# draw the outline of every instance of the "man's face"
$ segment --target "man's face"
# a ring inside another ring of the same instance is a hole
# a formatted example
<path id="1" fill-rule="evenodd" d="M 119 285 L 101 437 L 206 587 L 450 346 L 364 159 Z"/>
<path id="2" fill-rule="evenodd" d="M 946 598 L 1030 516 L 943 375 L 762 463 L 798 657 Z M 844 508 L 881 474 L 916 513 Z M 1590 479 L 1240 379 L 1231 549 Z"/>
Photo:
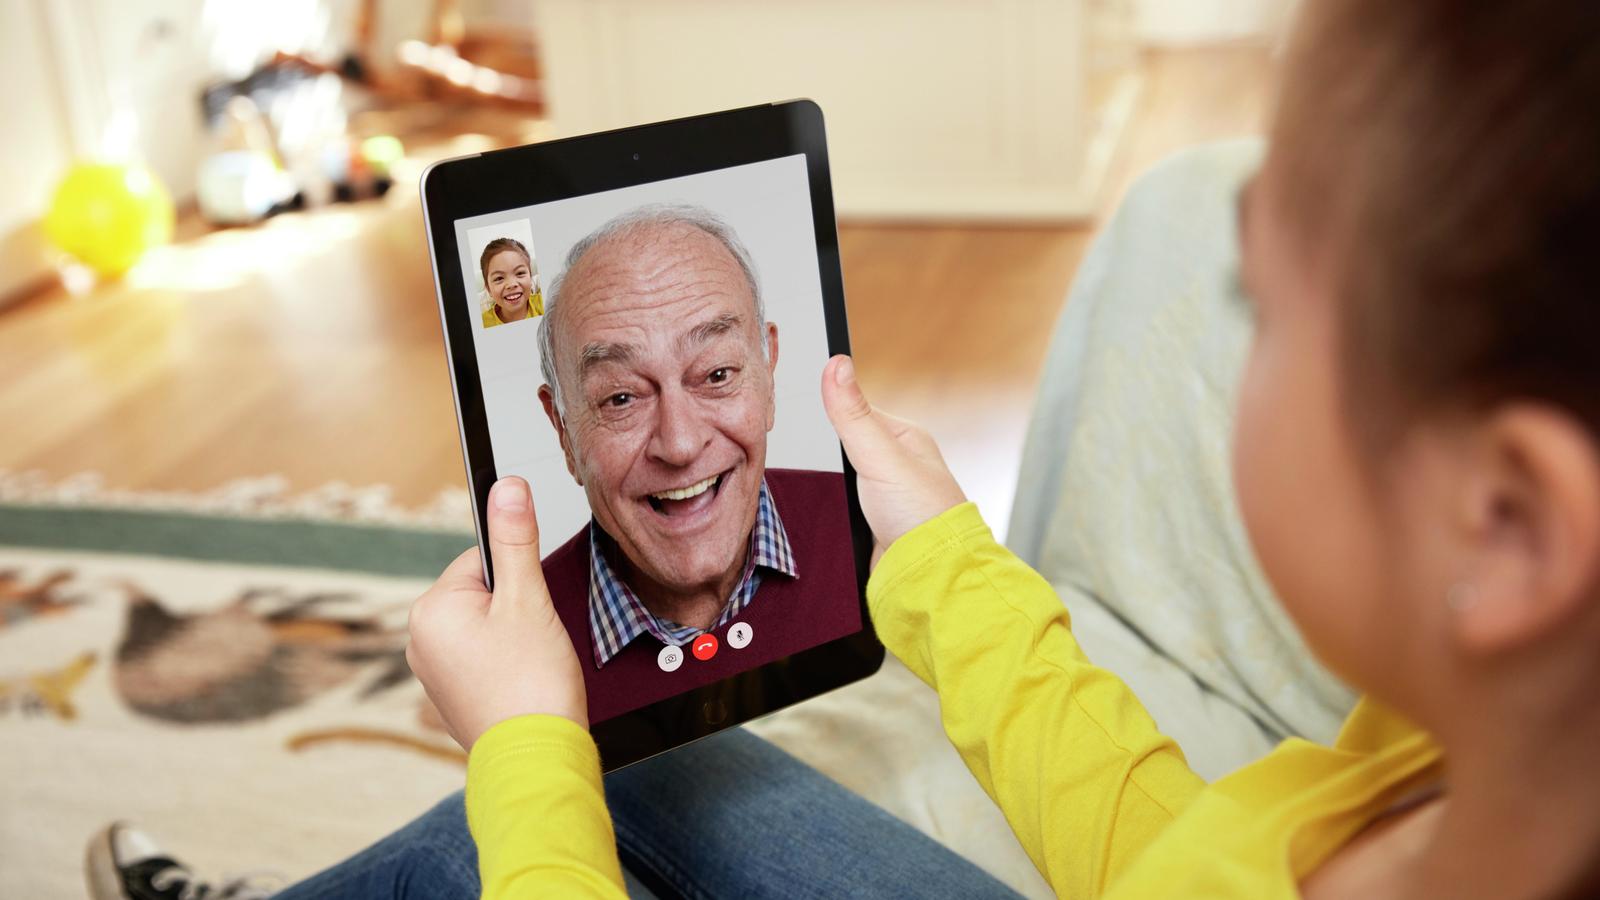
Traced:
<path id="1" fill-rule="evenodd" d="M 774 422 L 773 370 L 777 357 L 777 328 L 759 329 L 749 285 L 736 260 L 717 239 L 690 225 L 656 226 L 595 244 L 567 275 L 554 314 L 557 374 L 565 395 L 565 415 L 557 417 L 548 390 L 540 393 L 562 440 L 571 472 L 585 490 L 596 521 L 619 543 L 635 580 L 641 576 L 670 591 L 691 591 L 723 583 L 743 566 L 765 466 L 766 437 Z"/>

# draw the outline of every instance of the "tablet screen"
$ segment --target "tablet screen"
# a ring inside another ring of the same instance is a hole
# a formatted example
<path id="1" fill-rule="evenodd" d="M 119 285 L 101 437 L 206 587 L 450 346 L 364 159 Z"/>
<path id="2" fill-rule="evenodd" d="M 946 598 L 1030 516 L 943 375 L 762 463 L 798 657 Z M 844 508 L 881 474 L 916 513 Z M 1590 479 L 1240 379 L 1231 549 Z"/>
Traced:
<path id="1" fill-rule="evenodd" d="M 806 158 L 795 155 L 460 219 L 454 222 L 496 475 L 522 475 L 532 487 L 540 529 L 546 581 L 585 671 L 592 724 L 857 632 L 862 624 L 841 450 L 821 405 L 819 387 L 828 345 Z"/>

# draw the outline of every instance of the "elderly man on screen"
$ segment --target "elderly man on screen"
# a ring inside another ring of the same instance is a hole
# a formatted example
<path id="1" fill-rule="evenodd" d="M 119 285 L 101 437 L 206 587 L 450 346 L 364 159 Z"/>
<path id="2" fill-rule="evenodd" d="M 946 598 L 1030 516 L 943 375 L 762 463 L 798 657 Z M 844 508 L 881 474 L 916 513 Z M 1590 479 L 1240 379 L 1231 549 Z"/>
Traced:
<path id="1" fill-rule="evenodd" d="M 549 299 L 539 333 L 544 380 L 539 399 L 560 440 L 569 472 L 585 490 L 593 521 L 543 561 L 553 600 L 585 665 L 593 721 L 856 630 L 860 626 L 841 474 L 766 468 L 767 437 L 776 419 L 774 373 L 779 357 L 778 327 L 766 320 L 755 265 L 733 231 L 717 217 L 696 207 L 649 206 L 621 215 L 575 245 Z"/>

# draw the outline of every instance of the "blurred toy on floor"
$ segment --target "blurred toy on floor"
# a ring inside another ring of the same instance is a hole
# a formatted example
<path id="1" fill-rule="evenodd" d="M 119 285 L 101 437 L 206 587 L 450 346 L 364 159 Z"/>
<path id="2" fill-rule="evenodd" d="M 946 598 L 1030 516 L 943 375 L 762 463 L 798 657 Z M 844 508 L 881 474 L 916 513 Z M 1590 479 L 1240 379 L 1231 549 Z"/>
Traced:
<path id="1" fill-rule="evenodd" d="M 200 165 L 198 198 L 202 215 L 219 225 L 250 224 L 285 211 L 336 202 L 349 202 L 384 196 L 392 184 L 391 167 L 405 156 L 403 143 L 393 134 L 358 134 L 350 126 L 351 115 L 377 105 L 392 107 L 414 102 L 446 100 L 453 106 L 483 106 L 537 113 L 543 109 L 538 55 L 531 33 L 498 27 L 469 29 L 457 0 L 435 0 L 427 38 L 402 40 L 394 49 L 392 64 L 382 65 L 374 46 L 380 0 L 361 0 L 348 48 L 324 58 L 278 50 L 243 78 L 216 83 L 203 90 L 200 104 L 215 148 Z"/>
<path id="2" fill-rule="evenodd" d="M 102 278 L 117 279 L 130 269 L 149 248 L 170 242 L 174 223 L 174 207 L 168 191 L 146 166 L 131 162 L 85 162 L 73 166 L 57 188 L 44 221 L 46 235 L 57 247 Z"/>

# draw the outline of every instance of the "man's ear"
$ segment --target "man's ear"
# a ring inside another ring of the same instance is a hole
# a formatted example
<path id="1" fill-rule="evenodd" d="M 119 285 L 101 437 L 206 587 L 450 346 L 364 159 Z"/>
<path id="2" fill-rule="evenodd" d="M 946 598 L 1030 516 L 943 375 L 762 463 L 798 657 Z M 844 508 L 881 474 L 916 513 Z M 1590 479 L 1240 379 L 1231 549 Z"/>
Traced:
<path id="1" fill-rule="evenodd" d="M 775 395 L 776 391 L 775 372 L 779 354 L 778 328 L 774 322 L 767 322 L 765 338 L 767 346 L 767 362 L 769 370 L 769 392 L 766 430 L 770 432 L 775 424 Z"/>
<path id="2" fill-rule="evenodd" d="M 1450 598 L 1455 639 L 1473 655 L 1494 655 L 1535 645 L 1582 619 L 1600 592 L 1600 447 L 1584 425 L 1570 414 L 1550 406 L 1521 403 L 1493 414 L 1481 427 L 1467 482 L 1465 511 L 1473 555 L 1461 593 Z"/>
<path id="3" fill-rule="evenodd" d="M 563 451 L 569 472 L 579 486 L 583 486 L 583 480 L 577 469 L 570 439 L 560 412 L 556 407 L 553 391 L 548 385 L 541 385 L 538 391 L 539 399 L 547 417 L 556 431 L 560 445 Z"/>

